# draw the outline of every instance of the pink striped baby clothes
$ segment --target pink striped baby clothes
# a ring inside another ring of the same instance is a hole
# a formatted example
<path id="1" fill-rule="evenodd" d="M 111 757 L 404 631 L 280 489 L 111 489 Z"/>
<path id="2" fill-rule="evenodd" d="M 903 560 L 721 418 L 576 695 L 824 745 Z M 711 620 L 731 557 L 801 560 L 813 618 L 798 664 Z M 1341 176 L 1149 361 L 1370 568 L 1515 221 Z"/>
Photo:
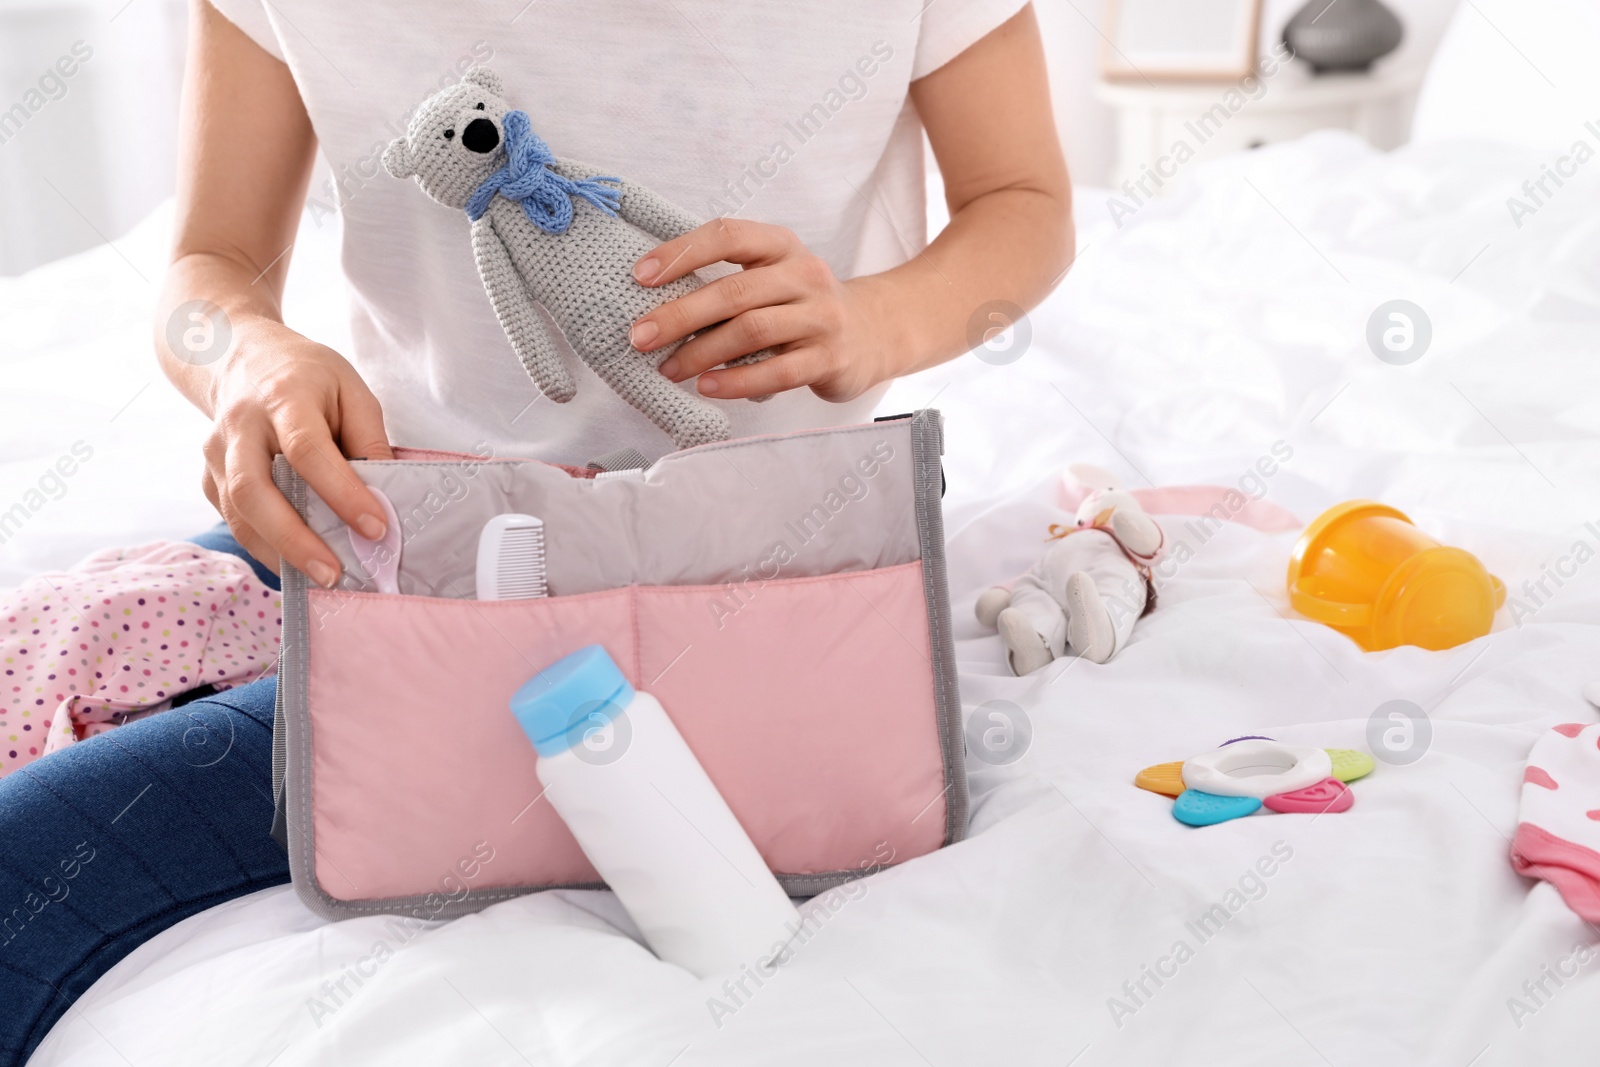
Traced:
<path id="1" fill-rule="evenodd" d="M 1600 923 L 1600 724 L 1569 723 L 1554 727 L 1533 746 L 1524 775 L 1518 826 L 1512 847 L 1512 864 L 1519 874 L 1552 882 L 1568 906 L 1588 923 Z"/>
<path id="2" fill-rule="evenodd" d="M 223 690 L 275 672 L 280 648 L 281 594 L 263 585 L 243 559 L 186 543 L 162 541 L 128 549 L 110 549 L 94 554 L 67 571 L 42 574 L 0 598 L 0 777 L 49 752 L 171 706 L 173 698 L 205 684 Z"/>

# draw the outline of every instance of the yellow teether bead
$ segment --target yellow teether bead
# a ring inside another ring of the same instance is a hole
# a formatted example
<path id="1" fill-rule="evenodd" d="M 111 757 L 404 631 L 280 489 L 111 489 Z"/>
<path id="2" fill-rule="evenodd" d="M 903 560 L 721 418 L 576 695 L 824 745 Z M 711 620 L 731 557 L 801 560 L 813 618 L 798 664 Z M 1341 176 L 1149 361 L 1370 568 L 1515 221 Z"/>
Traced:
<path id="1" fill-rule="evenodd" d="M 1176 761 L 1147 767 L 1138 773 L 1134 783 L 1137 787 L 1174 798 L 1183 793 L 1186 787 L 1182 775 L 1183 761 Z"/>
<path id="2" fill-rule="evenodd" d="M 1361 778 L 1372 772 L 1375 766 L 1373 757 L 1368 754 L 1357 750 L 1339 749 L 1326 749 L 1332 763 L 1332 776 L 1343 782 L 1347 783 Z"/>

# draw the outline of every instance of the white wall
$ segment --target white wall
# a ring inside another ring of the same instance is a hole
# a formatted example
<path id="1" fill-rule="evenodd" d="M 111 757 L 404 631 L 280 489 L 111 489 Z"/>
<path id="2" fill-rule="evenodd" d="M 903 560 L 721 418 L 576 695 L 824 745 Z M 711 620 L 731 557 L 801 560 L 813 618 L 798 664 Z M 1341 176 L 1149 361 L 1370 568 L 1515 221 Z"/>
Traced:
<path id="1" fill-rule="evenodd" d="M 33 112 L 12 137 L 0 128 L 0 275 L 8 275 L 120 236 L 172 191 L 174 168 L 177 101 L 185 20 L 184 0 L 0 0 L 0 117 L 38 88 L 40 77 L 80 41 L 94 53 L 65 84 L 65 92 Z M 1105 0 L 1035 0 L 1049 55 L 1054 107 L 1075 179 L 1079 184 L 1106 185 L 1114 156 L 1112 115 L 1091 93 L 1099 62 Z M 1406 21 L 1407 39 L 1391 63 L 1425 66 L 1457 0 L 1386 0 Z M 1272 42 L 1302 0 L 1266 0 L 1261 39 Z"/>
<path id="2" fill-rule="evenodd" d="M 1115 155 L 1113 118 L 1109 107 L 1093 99 L 1092 87 L 1098 72 L 1105 19 L 1105 0 L 1035 0 L 1049 61 L 1055 114 L 1076 184 L 1107 186 Z M 1426 66 L 1459 0 L 1383 0 L 1402 18 L 1406 35 L 1398 52 L 1383 62 L 1419 71 Z M 1260 40 L 1268 47 L 1281 36 L 1282 27 L 1306 0 L 1264 0 Z"/>
<path id="3" fill-rule="evenodd" d="M 174 178 L 177 105 L 185 22 L 184 0 L 99 0 L 0 0 L 0 275 L 17 274 L 37 264 L 116 239 L 171 193 Z M 56 83 L 60 68 L 74 71 Z"/>

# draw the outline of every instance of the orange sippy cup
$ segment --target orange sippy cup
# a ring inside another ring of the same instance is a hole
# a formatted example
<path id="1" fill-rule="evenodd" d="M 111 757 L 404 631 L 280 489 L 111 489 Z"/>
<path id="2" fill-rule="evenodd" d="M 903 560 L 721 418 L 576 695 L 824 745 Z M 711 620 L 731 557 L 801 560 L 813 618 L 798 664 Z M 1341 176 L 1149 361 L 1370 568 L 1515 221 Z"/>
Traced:
<path id="1" fill-rule="evenodd" d="M 1354 500 L 1331 507 L 1306 527 L 1291 556 L 1287 578 L 1291 606 L 1305 616 L 1346 634 L 1365 650 L 1376 651 L 1407 644 L 1431 650 L 1447 649 L 1489 633 L 1494 613 L 1505 601 L 1505 586 L 1468 552 L 1441 544 L 1414 526 L 1408 517 L 1396 509 L 1372 501 Z"/>

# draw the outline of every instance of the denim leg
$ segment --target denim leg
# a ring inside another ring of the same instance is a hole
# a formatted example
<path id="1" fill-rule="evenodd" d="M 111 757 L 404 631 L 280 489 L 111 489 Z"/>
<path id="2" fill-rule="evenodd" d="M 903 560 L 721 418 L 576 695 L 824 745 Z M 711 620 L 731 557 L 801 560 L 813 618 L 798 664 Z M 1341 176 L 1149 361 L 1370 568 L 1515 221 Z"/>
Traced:
<path id="1" fill-rule="evenodd" d="M 271 790 L 271 745 L 276 678 L 265 678 L 129 724 L 52 754 L 0 780 L 0 1065 L 22 1064 L 55 1022 L 94 981 L 140 944 L 181 920 L 226 900 L 289 881 L 287 857 L 269 836 L 274 807 Z"/>
<path id="2" fill-rule="evenodd" d="M 188 542 L 203 548 L 237 556 L 249 564 L 256 575 L 269 589 L 280 590 L 280 579 L 263 564 L 250 555 L 236 540 L 225 523 L 219 523 L 214 527 L 198 535 L 187 538 Z"/>

